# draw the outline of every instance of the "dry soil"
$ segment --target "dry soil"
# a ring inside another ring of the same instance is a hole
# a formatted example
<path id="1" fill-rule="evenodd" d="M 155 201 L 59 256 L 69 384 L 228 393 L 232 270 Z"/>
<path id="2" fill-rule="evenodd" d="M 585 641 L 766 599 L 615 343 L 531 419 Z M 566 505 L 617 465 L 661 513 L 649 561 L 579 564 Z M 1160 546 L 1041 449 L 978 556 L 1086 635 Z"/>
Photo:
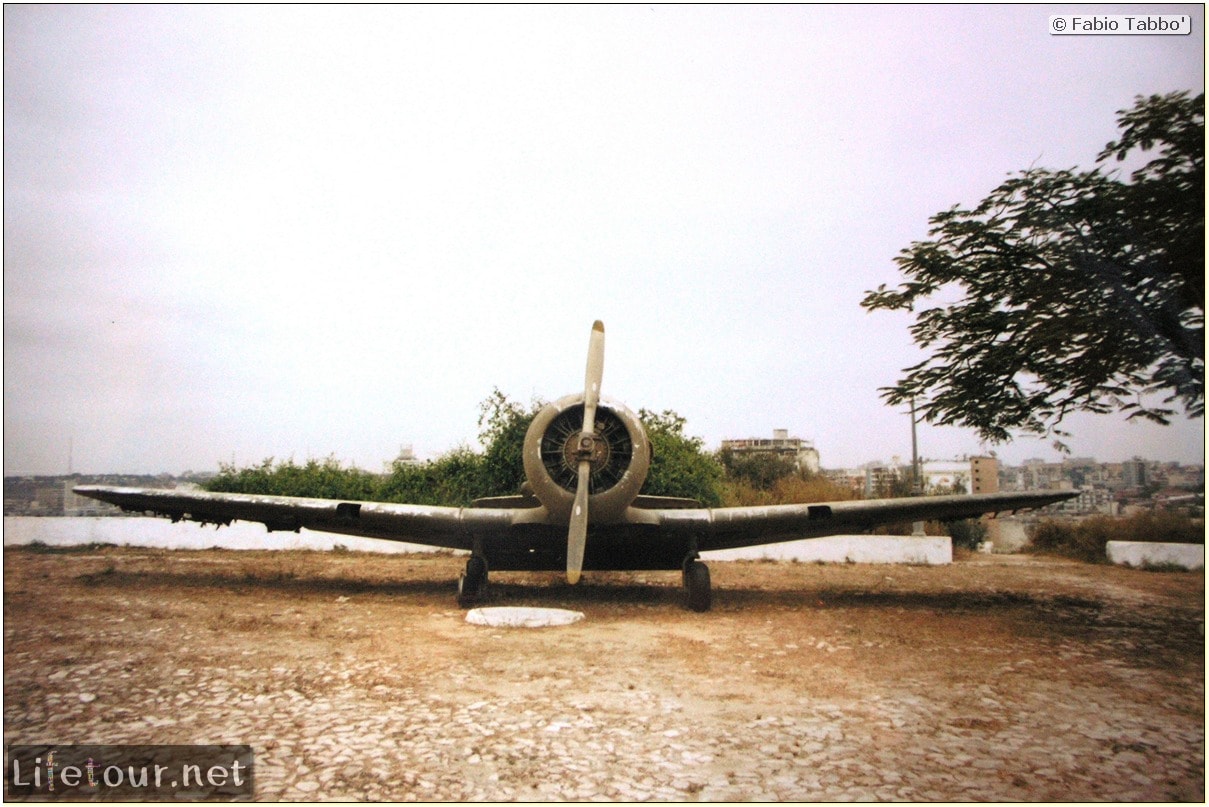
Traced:
<path id="1" fill-rule="evenodd" d="M 462 559 L 448 555 L 394 556 L 328 552 L 174 551 L 124 548 L 65 551 L 5 550 L 4 734 L 6 743 L 250 744 L 255 750 L 257 799 L 540 800 L 1204 800 L 1204 580 L 1202 572 L 1153 572 L 1027 556 L 971 556 L 945 567 L 714 562 L 715 609 L 703 614 L 684 611 L 678 573 L 590 574 L 574 589 L 548 574 L 495 574 L 485 605 L 552 606 L 583 611 L 585 620 L 559 629 L 498 629 L 468 625 L 453 599 Z"/>

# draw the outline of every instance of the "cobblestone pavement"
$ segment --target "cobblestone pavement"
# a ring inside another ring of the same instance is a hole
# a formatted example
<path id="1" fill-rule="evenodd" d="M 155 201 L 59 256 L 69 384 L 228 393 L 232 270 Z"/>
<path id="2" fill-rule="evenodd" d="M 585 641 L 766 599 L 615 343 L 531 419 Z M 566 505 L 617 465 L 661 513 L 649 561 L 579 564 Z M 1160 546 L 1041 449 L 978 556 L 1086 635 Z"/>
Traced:
<path id="1" fill-rule="evenodd" d="M 246 743 L 255 747 L 257 799 L 565 800 L 1204 800 L 1204 594 L 1202 573 L 1155 573 L 1034 558 L 976 557 L 945 567 L 870 567 L 759 563 L 715 564 L 716 609 L 703 615 L 681 609 L 678 574 L 594 575 L 575 590 L 542 575 L 496 575 L 489 603 L 571 607 L 588 615 L 575 626 L 533 630 L 472 627 L 452 605 L 458 558 L 301 552 L 175 552 L 110 548 L 58 553 L 5 550 L 5 743 Z"/>

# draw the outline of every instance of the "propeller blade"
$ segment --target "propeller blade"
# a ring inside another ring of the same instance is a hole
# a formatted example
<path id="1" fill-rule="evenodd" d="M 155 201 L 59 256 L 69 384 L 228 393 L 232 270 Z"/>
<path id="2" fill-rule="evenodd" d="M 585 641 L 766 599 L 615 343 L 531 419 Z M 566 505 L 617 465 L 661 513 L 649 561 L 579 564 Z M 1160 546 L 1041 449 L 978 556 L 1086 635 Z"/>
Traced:
<path id="1" fill-rule="evenodd" d="M 590 474 L 590 461 L 584 460 L 579 463 L 576 495 L 570 519 L 567 552 L 567 582 L 573 585 L 579 581 L 582 569 L 588 522 L 588 494 Z"/>
<path id="2" fill-rule="evenodd" d="M 603 371 L 604 347 L 604 325 L 598 319 L 593 325 L 589 343 L 587 365 L 585 374 L 584 417 L 579 449 L 581 458 L 578 464 L 578 478 L 575 498 L 569 524 L 567 552 L 567 579 L 570 584 L 576 584 L 581 576 L 588 523 L 588 505 L 591 464 L 590 456 L 594 447 L 596 409 L 599 402 Z"/>
<path id="3" fill-rule="evenodd" d="M 596 408 L 600 398 L 600 392 L 603 375 L 604 351 L 604 327 L 602 321 L 596 320 L 593 325 L 589 345 L 585 382 L 584 422 L 583 431 L 587 434 L 594 434 Z"/>

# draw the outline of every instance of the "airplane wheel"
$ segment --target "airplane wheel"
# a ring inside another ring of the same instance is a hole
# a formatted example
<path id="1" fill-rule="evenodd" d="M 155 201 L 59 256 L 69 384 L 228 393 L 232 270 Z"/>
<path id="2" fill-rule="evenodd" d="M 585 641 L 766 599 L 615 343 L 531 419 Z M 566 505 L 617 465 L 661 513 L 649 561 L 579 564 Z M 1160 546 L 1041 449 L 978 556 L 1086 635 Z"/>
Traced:
<path id="1" fill-rule="evenodd" d="M 464 574 L 459 577 L 458 583 L 457 600 L 459 607 L 464 608 L 472 607 L 477 601 L 478 597 L 478 592 L 471 589 L 468 585 L 468 577 Z"/>
<path id="2" fill-rule="evenodd" d="M 485 559 L 473 554 L 469 559 L 464 574 L 459 578 L 457 599 L 460 607 L 468 607 L 477 602 L 487 582 L 487 565 Z"/>
<path id="3" fill-rule="evenodd" d="M 712 596 L 709 571 L 705 564 L 694 559 L 685 565 L 683 573 L 684 581 L 688 596 L 688 606 L 692 611 L 703 612 L 710 610 L 712 602 Z"/>
<path id="4" fill-rule="evenodd" d="M 476 581 L 477 587 L 481 588 L 487 581 L 488 569 L 486 561 L 481 555 L 473 555 L 467 560 L 466 575 Z"/>

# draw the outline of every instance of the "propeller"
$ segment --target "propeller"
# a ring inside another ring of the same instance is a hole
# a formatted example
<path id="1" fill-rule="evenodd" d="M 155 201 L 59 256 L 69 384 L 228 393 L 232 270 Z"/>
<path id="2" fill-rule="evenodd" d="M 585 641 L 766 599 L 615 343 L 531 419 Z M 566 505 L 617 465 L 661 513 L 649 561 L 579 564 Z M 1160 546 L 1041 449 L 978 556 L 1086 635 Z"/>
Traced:
<path id="1" fill-rule="evenodd" d="M 573 585 L 579 581 L 582 569 L 588 522 L 588 504 L 592 457 L 595 452 L 598 438 L 595 432 L 595 419 L 603 373 L 604 343 L 604 325 L 598 319 L 593 325 L 590 338 L 585 379 L 583 428 L 580 433 L 576 455 L 578 462 L 578 473 L 576 493 L 569 523 L 567 554 L 567 582 Z"/>

